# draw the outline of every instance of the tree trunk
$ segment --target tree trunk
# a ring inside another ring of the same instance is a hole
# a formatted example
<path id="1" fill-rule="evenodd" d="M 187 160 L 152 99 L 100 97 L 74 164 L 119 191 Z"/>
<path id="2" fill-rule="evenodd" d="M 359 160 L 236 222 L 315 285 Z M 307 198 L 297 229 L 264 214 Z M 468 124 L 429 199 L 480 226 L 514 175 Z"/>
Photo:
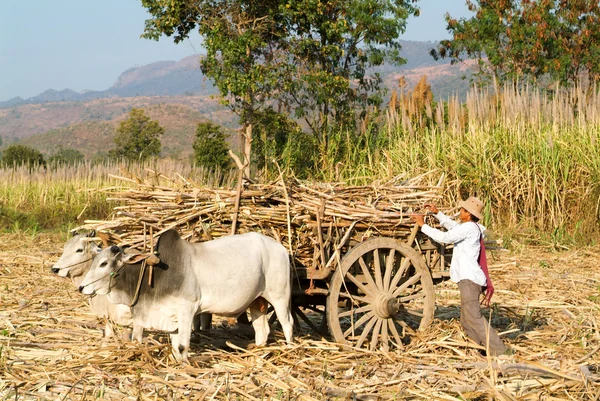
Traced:
<path id="1" fill-rule="evenodd" d="M 245 163 L 244 173 L 247 178 L 250 178 L 251 151 L 252 145 L 252 135 L 253 125 L 252 123 L 248 123 L 245 130 L 244 137 L 244 165 Z"/>

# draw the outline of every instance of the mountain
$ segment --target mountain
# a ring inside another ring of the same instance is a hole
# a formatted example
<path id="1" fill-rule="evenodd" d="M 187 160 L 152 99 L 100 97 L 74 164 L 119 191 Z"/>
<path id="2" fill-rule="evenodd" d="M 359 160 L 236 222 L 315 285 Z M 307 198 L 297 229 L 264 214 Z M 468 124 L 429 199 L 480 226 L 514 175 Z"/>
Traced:
<path id="1" fill-rule="evenodd" d="M 76 148 L 90 158 L 99 150 L 106 151 L 111 147 L 114 130 L 133 107 L 143 108 L 151 118 L 156 119 L 167 129 L 162 141 L 164 156 L 185 157 L 190 154 L 196 125 L 201 121 L 210 121 L 223 125 L 233 133 L 237 126 L 238 117 L 227 108 L 219 103 L 217 90 L 199 69 L 199 55 L 187 57 L 179 61 L 161 61 L 142 66 L 137 66 L 124 71 L 110 88 L 102 91 L 84 91 L 80 93 L 67 89 L 60 91 L 49 89 L 38 95 L 27 99 L 16 97 L 0 103 L 0 143 L 5 146 L 17 142 L 34 147 L 47 154 L 54 153 L 59 146 Z M 389 91 L 399 91 L 398 82 L 402 76 L 406 82 L 406 88 L 410 91 L 422 76 L 426 75 L 435 97 L 442 100 L 454 95 L 464 97 L 469 87 L 469 81 L 460 78 L 470 74 L 468 65 L 451 65 L 447 60 L 435 61 L 429 54 L 429 50 L 436 46 L 435 42 L 405 42 L 401 54 L 408 62 L 401 66 L 385 65 L 376 69 Z"/>
<path id="2" fill-rule="evenodd" d="M 178 158 L 191 154 L 191 145 L 194 139 L 196 124 L 205 121 L 212 121 L 221 125 L 232 132 L 237 126 L 237 117 L 215 99 L 208 96 L 139 96 L 135 97 L 117 97 L 91 100 L 84 102 L 58 102 L 38 104 L 28 104 L 8 109 L 0 109 L 0 134 L 4 146 L 17 143 L 33 147 L 46 154 L 53 154 L 60 146 L 79 150 L 87 157 L 110 150 L 113 145 L 113 137 L 118 124 L 127 117 L 132 108 L 142 108 L 151 119 L 156 120 L 165 128 L 165 134 L 162 139 L 163 155 Z"/>
<path id="3" fill-rule="evenodd" d="M 96 99 L 120 97 L 153 96 L 204 95 L 212 95 L 218 93 L 211 82 L 205 78 L 199 68 L 199 56 L 189 56 L 179 61 L 161 61 L 143 66 L 131 68 L 123 72 L 111 87 L 103 91 L 86 91 L 79 93 L 69 89 L 59 90 L 49 89 L 38 95 L 27 99 L 16 97 L 6 101 L 0 101 L 0 108 L 8 108 L 28 104 L 38 104 L 54 102 L 83 102 Z"/>
<path id="4" fill-rule="evenodd" d="M 81 94 L 69 89 L 65 89 L 60 91 L 57 91 L 53 89 L 48 89 L 42 93 L 32 98 L 31 97 L 32 103 L 56 102 L 61 101 L 77 101 L 81 100 Z"/>
<path id="5" fill-rule="evenodd" d="M 138 96 L 155 96 L 196 95 L 215 95 L 217 91 L 212 83 L 200 72 L 199 56 L 189 56 L 177 62 L 171 61 L 164 61 L 130 69 L 122 73 L 115 83 L 107 92 L 123 97 Z"/>
<path id="6" fill-rule="evenodd" d="M 59 91 L 49 89 L 39 95 L 26 99 L 16 97 L 6 101 L 0 101 L 0 108 L 9 108 L 25 104 L 36 104 L 52 102 L 69 101 L 80 102 L 104 98 L 146 96 L 211 95 L 217 94 L 216 88 L 201 72 L 199 66 L 201 56 L 193 55 L 178 61 L 161 61 L 142 66 L 133 67 L 123 72 L 111 87 L 103 91 L 85 91 L 80 93 L 67 89 Z M 430 49 L 436 46 L 437 42 L 401 41 L 402 49 L 401 54 L 407 61 L 406 65 L 396 66 L 387 64 L 374 70 L 385 76 L 390 73 L 399 74 L 408 71 L 416 71 L 422 68 L 432 67 L 449 68 L 449 60 L 434 60 L 429 54 Z M 449 95 L 440 88 L 436 94 L 436 86 L 432 84 L 433 94 L 444 97 Z"/>

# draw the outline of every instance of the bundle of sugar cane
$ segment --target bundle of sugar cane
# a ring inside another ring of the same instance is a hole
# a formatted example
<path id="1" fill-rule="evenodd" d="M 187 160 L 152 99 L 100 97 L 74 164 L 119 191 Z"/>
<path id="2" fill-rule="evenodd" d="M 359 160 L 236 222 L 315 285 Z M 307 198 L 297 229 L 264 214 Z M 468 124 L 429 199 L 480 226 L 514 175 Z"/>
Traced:
<path id="1" fill-rule="evenodd" d="M 112 221 L 86 221 L 82 227 L 111 233 L 116 243 L 144 250 L 164 231 L 175 228 L 186 238 L 192 241 L 203 241 L 231 234 L 233 223 L 237 233 L 260 231 L 281 241 L 300 263 L 309 263 L 313 257 L 317 237 L 316 232 L 321 230 L 329 244 L 342 237 L 348 229 L 353 228 L 352 236 L 357 242 L 373 235 L 394 237 L 401 239 L 409 236 L 413 224 L 408 214 L 421 208 L 424 203 L 438 201 L 441 197 L 443 177 L 432 182 L 430 173 L 418 177 L 407 179 L 396 178 L 387 182 L 361 186 L 350 186 L 339 183 L 312 183 L 291 179 L 268 184 L 249 184 L 239 193 L 234 189 L 208 188 L 183 180 L 167 179 L 168 185 L 156 185 L 137 178 L 116 177 L 128 182 L 129 186 L 105 188 L 109 200 L 118 202 Z"/>

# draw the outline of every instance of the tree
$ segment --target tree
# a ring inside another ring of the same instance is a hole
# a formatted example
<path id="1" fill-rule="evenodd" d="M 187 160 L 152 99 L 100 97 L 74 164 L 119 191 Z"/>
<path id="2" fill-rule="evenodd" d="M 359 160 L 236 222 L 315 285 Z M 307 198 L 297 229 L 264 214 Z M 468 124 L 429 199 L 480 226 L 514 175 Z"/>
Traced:
<path id="1" fill-rule="evenodd" d="M 161 35 L 174 36 L 175 43 L 184 40 L 196 27 L 204 39 L 207 55 L 201 62 L 202 72 L 213 80 L 234 111 L 240 114 L 246 138 L 246 158 L 248 162 L 253 125 L 258 122 L 258 115 L 275 101 L 283 105 L 298 118 L 302 118 L 326 149 L 328 131 L 341 125 L 353 124 L 356 108 L 364 111 L 369 105 L 380 103 L 382 91 L 381 78 L 376 74 L 366 73 L 370 67 L 381 65 L 386 59 L 400 64 L 398 36 L 405 30 L 407 17 L 419 14 L 413 0 L 320 0 L 261 1 L 231 0 L 227 2 L 206 0 L 141 0 L 152 17 L 147 20 L 143 37 L 158 40 Z"/>
<path id="2" fill-rule="evenodd" d="M 30 168 L 37 166 L 45 166 L 46 163 L 41 152 L 36 149 L 27 146 L 19 145 L 11 145 L 5 149 L 2 155 L 2 164 L 7 167 L 27 165 Z"/>
<path id="3" fill-rule="evenodd" d="M 194 162 L 198 165 L 213 169 L 225 170 L 231 167 L 231 160 L 228 154 L 228 145 L 226 141 L 226 135 L 224 134 L 221 126 L 208 122 L 197 124 L 196 131 L 196 137 L 193 145 L 194 153 Z"/>
<path id="4" fill-rule="evenodd" d="M 207 53 L 201 61 L 201 69 L 217 86 L 227 105 L 240 116 L 243 128 L 244 142 L 245 172 L 249 176 L 252 133 L 256 112 L 277 93 L 281 83 L 287 80 L 279 75 L 286 69 L 279 68 L 287 62 L 281 59 L 283 54 L 279 48 L 279 44 L 287 35 L 285 27 L 278 17 L 279 1 L 267 0 L 259 2 L 234 1 L 142 0 L 143 5 L 153 17 L 147 21 L 143 37 L 158 40 L 162 34 L 169 36 L 175 34 L 174 39 L 176 43 L 186 38 L 191 30 L 197 27 L 199 32 L 204 38 L 203 44 Z"/>
<path id="5" fill-rule="evenodd" d="M 294 110 L 297 117 L 303 118 L 313 133 L 318 136 L 322 149 L 327 149 L 329 135 L 332 129 L 353 128 L 357 113 L 364 115 L 370 106 L 380 106 L 385 91 L 380 74 L 368 72 L 387 61 L 396 64 L 402 64 L 406 61 L 400 57 L 399 36 L 405 31 L 407 19 L 411 15 L 418 16 L 418 9 L 414 5 L 415 1 L 389 0 L 314 1 L 310 0 L 289 0 L 282 8 L 293 29 L 289 49 L 295 66 L 293 79 L 285 98 L 287 104 Z"/>
<path id="6" fill-rule="evenodd" d="M 60 146 L 57 152 L 51 156 L 50 155 L 49 162 L 50 164 L 59 165 L 74 165 L 80 163 L 84 161 L 84 155 L 79 151 L 75 149 L 69 148 L 64 148 Z"/>
<path id="7" fill-rule="evenodd" d="M 269 171 L 275 171 L 277 174 L 277 169 L 274 164 L 276 162 L 281 165 L 285 162 L 282 157 L 286 146 L 290 137 L 298 136 L 301 130 L 298 124 L 287 116 L 274 110 L 273 108 L 267 108 L 258 115 L 253 142 L 254 149 L 253 160 L 257 168 L 265 170 L 265 174 L 269 175 Z M 304 151 L 308 150 L 305 146 Z"/>
<path id="8" fill-rule="evenodd" d="M 164 134 L 164 128 L 159 125 L 158 121 L 152 120 L 146 115 L 142 109 L 133 108 L 130 112 L 128 118 L 121 122 L 119 126 L 116 130 L 116 135 L 114 140 L 117 148 L 108 152 L 112 158 L 122 158 L 131 161 L 143 161 L 151 157 L 158 156 L 161 150 L 160 136 Z"/>
<path id="9" fill-rule="evenodd" d="M 477 59 L 480 76 L 487 78 L 496 77 L 500 82 L 524 77 L 536 80 L 546 76 L 564 83 L 574 83 L 583 72 L 593 80 L 598 80 L 600 76 L 600 9 L 598 1 L 582 0 L 571 1 L 557 0 L 523 0 L 475 1 L 467 0 L 467 6 L 476 14 L 471 18 L 457 20 L 446 14 L 447 29 L 452 35 L 452 40 L 442 40 L 439 47 L 430 53 L 435 57 L 450 57 L 453 63 L 463 61 L 463 58 Z"/>

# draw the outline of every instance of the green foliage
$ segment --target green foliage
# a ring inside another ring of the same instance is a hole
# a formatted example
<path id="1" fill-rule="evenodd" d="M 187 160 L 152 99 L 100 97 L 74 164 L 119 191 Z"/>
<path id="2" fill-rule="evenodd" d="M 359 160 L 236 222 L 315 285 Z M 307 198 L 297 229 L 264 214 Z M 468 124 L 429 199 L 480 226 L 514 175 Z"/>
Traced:
<path id="1" fill-rule="evenodd" d="M 99 152 L 94 153 L 89 160 L 92 166 L 101 165 L 103 165 L 111 162 L 111 155 L 107 152 L 101 151 L 97 151 Z"/>
<path id="2" fill-rule="evenodd" d="M 406 62 L 399 55 L 400 46 L 399 37 L 405 30 L 407 18 L 411 15 L 419 15 L 413 1 L 391 0 L 316 1 L 310 0 L 289 1 L 281 7 L 283 18 L 289 22 L 290 30 L 288 49 L 293 65 L 293 78 L 284 92 L 285 102 L 293 108 L 296 116 L 304 119 L 312 132 L 321 138 L 322 147 L 327 148 L 327 135 L 338 128 L 353 128 L 356 114 L 364 114 L 369 106 L 380 104 L 384 92 L 379 74 L 368 73 L 370 68 L 382 65 L 386 61 L 398 64 Z"/>
<path id="3" fill-rule="evenodd" d="M 41 230 L 64 230 L 83 224 L 85 220 L 104 220 L 111 219 L 117 202 L 107 200 L 106 193 L 95 189 L 126 185 L 123 181 L 111 178 L 111 176 L 122 175 L 122 163 L 96 164 L 88 161 L 77 165 L 59 165 L 51 169 L 46 169 L 42 167 L 30 168 L 26 166 L 16 167 L 0 167 L 0 230 L 13 232 L 24 231 L 35 233 Z M 201 182 L 208 187 L 225 186 L 231 189 L 235 185 L 237 174 L 217 174 L 207 169 L 193 168 L 187 163 L 161 159 L 152 168 L 170 177 L 180 174 L 193 182 Z M 128 172 L 146 182 L 158 185 L 164 184 L 163 179 L 149 170 L 147 163 L 132 163 L 127 166 Z"/>
<path id="4" fill-rule="evenodd" d="M 353 127 L 356 114 L 365 112 L 368 106 L 381 103 L 383 91 L 380 75 L 367 72 L 369 68 L 381 65 L 387 60 L 396 63 L 405 61 L 399 56 L 399 36 L 405 29 L 408 17 L 419 13 L 411 0 L 354 0 L 349 2 L 337 0 L 318 1 L 310 0 L 292 0 L 285 2 L 269 0 L 259 2 L 235 0 L 229 2 L 173 0 L 141 0 L 152 17 L 146 21 L 144 37 L 158 40 L 162 34 L 174 37 L 175 43 L 185 39 L 196 27 L 203 37 L 207 55 L 202 60 L 201 69 L 217 86 L 231 108 L 240 114 L 246 127 L 255 124 L 268 101 L 279 100 L 296 118 L 302 118 L 323 149 L 328 148 L 328 135 L 340 127 Z"/>
<path id="5" fill-rule="evenodd" d="M 37 150 L 33 148 L 21 145 L 12 145 L 5 149 L 2 155 L 2 166 L 19 166 L 26 165 L 30 167 L 39 166 L 45 166 L 46 163 L 42 154 Z"/>
<path id="6" fill-rule="evenodd" d="M 48 161 L 52 165 L 74 165 L 80 163 L 84 161 L 84 155 L 79 151 L 75 149 L 69 148 L 64 148 L 60 146 L 57 152 L 51 156 L 50 156 Z"/>
<path id="7" fill-rule="evenodd" d="M 290 171 L 299 178 L 304 179 L 308 179 L 316 176 L 317 167 L 319 162 L 318 143 L 315 137 L 302 131 L 298 131 L 296 135 L 289 135 L 281 156 L 281 165 L 282 169 Z"/>
<path id="8" fill-rule="evenodd" d="M 196 130 L 196 138 L 193 145 L 194 153 L 194 161 L 196 165 L 203 166 L 210 169 L 222 171 L 231 168 L 231 159 L 228 154 L 228 145 L 226 141 L 226 136 L 221 126 L 208 122 L 198 123 Z"/>
<path id="9" fill-rule="evenodd" d="M 258 169 L 265 169 L 268 176 L 270 171 L 277 173 L 276 163 L 281 166 L 283 163 L 283 157 L 284 150 L 289 141 L 290 137 L 296 137 L 300 138 L 301 130 L 297 123 L 284 114 L 277 112 L 270 107 L 255 115 L 257 122 L 254 127 L 253 138 L 253 161 Z M 312 153 L 311 157 L 315 156 Z"/>
<path id="10" fill-rule="evenodd" d="M 134 108 L 130 111 L 129 116 L 126 120 L 122 121 L 116 131 L 115 141 L 116 149 L 109 152 L 109 154 L 112 158 L 129 160 L 130 162 L 137 161 L 144 161 L 151 157 L 157 157 L 161 150 L 161 143 L 160 138 L 164 133 L 164 128 L 159 125 L 158 121 L 152 120 L 146 115 L 142 109 Z"/>
<path id="11" fill-rule="evenodd" d="M 206 56 L 201 59 L 201 68 L 204 74 L 209 77 L 218 88 L 226 103 L 232 110 L 241 116 L 243 128 L 248 133 L 244 151 L 246 158 L 250 158 L 252 127 L 255 121 L 254 114 L 279 92 L 282 83 L 287 81 L 285 74 L 287 62 L 281 48 L 280 42 L 286 38 L 287 32 L 278 12 L 279 2 L 272 0 L 253 2 L 234 0 L 229 2 L 173 0 L 142 0 L 143 6 L 147 8 L 152 18 L 146 21 L 146 27 L 143 36 L 157 40 L 163 34 L 170 36 L 175 34 L 174 41 L 178 42 L 186 38 L 191 30 L 197 27 L 204 40 L 203 45 L 206 50 Z"/>
<path id="12" fill-rule="evenodd" d="M 47 171 L 43 168 L 5 167 L 0 170 L 0 230 L 37 232 L 41 230 L 50 230 L 73 226 L 82 223 L 86 219 L 98 219 L 107 218 L 113 210 L 114 202 L 107 202 L 105 194 L 94 191 L 82 191 L 82 189 L 96 188 L 107 180 L 91 180 L 84 177 L 90 169 L 77 166 L 69 166 L 63 165 Z"/>
<path id="13" fill-rule="evenodd" d="M 438 49 L 431 52 L 434 57 L 450 57 L 454 63 L 460 61 L 465 57 L 478 60 L 480 75 L 485 78 L 495 77 L 502 81 L 517 79 L 524 76 L 536 79 L 545 77 L 565 83 L 574 83 L 581 73 L 587 73 L 592 80 L 599 80 L 600 74 L 600 9 L 596 1 L 561 1 L 557 0 L 527 1 L 508 0 L 499 2 L 479 1 L 467 1 L 469 9 L 475 13 L 473 18 L 456 20 L 447 15 L 448 30 L 453 36 L 451 40 L 442 40 Z"/>

